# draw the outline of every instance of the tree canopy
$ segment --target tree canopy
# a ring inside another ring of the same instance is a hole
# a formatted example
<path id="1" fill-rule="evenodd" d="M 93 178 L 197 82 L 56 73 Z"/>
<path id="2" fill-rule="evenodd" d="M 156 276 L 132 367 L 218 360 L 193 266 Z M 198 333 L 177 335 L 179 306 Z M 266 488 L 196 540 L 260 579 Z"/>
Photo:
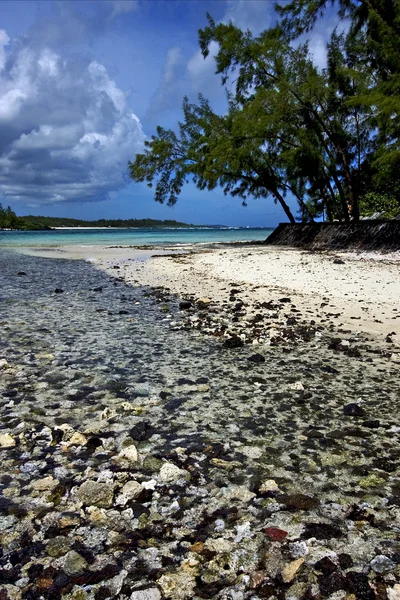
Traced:
<path id="1" fill-rule="evenodd" d="M 158 127 L 156 135 L 146 142 L 146 150 L 130 164 L 131 177 L 136 181 L 155 185 L 155 201 L 174 205 L 184 185 L 191 178 L 200 189 L 214 190 L 218 185 L 227 193 L 241 197 L 244 203 L 250 197 L 269 197 L 280 204 L 290 222 L 296 221 L 287 201 L 289 193 L 297 199 L 301 220 L 310 220 L 324 212 L 328 219 L 359 220 L 360 207 L 370 206 L 372 198 L 380 198 L 380 204 L 399 205 L 399 182 L 400 150 L 399 146 L 400 48 L 392 38 L 400 24 L 400 2 L 395 0 L 357 2 L 342 0 L 336 3 L 341 17 L 351 20 L 347 33 L 333 32 L 327 46 L 328 66 L 320 71 L 314 64 L 307 43 L 293 43 L 293 39 L 311 29 L 328 5 L 327 1 L 297 1 L 278 7 L 282 22 L 256 36 L 227 23 L 217 23 L 208 15 L 208 26 L 199 31 L 199 44 L 204 57 L 208 55 L 211 42 L 217 43 L 216 72 L 226 90 L 229 108 L 222 116 L 215 112 L 206 98 L 200 96 L 196 104 L 183 100 L 183 118 L 175 131 Z"/>

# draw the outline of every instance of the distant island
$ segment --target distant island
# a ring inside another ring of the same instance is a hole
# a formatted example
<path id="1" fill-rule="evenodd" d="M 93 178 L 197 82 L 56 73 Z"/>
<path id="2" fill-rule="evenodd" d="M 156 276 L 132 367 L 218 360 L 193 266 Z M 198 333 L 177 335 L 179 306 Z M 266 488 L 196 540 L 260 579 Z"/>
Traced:
<path id="1" fill-rule="evenodd" d="M 0 203 L 0 229 L 37 230 L 49 230 L 53 228 L 65 227 L 94 228 L 176 228 L 199 227 L 199 226 L 185 223 L 174 220 L 138 219 L 111 219 L 87 220 L 59 217 L 52 217 L 28 215 L 19 218 L 9 206 L 5 210 Z"/>

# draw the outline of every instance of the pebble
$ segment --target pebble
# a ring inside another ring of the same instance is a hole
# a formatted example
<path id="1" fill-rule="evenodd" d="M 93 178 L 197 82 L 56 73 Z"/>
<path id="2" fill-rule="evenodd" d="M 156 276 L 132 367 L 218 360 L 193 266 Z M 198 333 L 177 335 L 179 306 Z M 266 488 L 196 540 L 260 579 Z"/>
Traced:
<path id="1" fill-rule="evenodd" d="M 283 568 L 281 575 L 282 575 L 282 580 L 286 583 L 290 583 L 295 577 L 299 570 L 302 566 L 304 564 L 305 560 L 304 558 L 300 558 L 288 564 Z"/>
<path id="2" fill-rule="evenodd" d="M 160 600 L 162 596 L 158 588 L 154 587 L 153 588 L 149 588 L 142 590 L 133 591 L 131 595 L 130 596 L 130 600 Z"/>
<path id="3" fill-rule="evenodd" d="M 159 475 L 160 480 L 164 483 L 174 483 L 181 479 L 187 479 L 189 475 L 186 471 L 181 469 L 172 463 L 167 462 L 163 464 L 160 470 Z"/>
<path id="4" fill-rule="evenodd" d="M 137 449 L 135 445 L 131 444 L 121 450 L 116 458 L 120 461 L 124 461 L 132 463 L 136 463 L 138 461 L 139 457 Z"/>
<path id="5" fill-rule="evenodd" d="M 8 433 L 4 433 L 0 434 L 0 448 L 12 448 L 16 446 L 16 442 L 14 438 Z"/>
<path id="6" fill-rule="evenodd" d="M 63 567 L 65 571 L 68 575 L 74 575 L 82 573 L 86 569 L 88 565 L 87 561 L 77 552 L 71 549 L 65 556 L 63 563 Z"/>
<path id="7" fill-rule="evenodd" d="M 83 504 L 89 506 L 94 506 L 102 508 L 108 508 L 112 506 L 114 493 L 114 484 L 108 483 L 104 483 L 88 480 L 81 485 L 78 490 L 78 497 Z"/>
<path id="8" fill-rule="evenodd" d="M 371 568 L 377 573 L 387 573 L 393 570 L 396 566 L 394 562 L 390 558 L 385 555 L 376 555 L 370 564 Z"/>

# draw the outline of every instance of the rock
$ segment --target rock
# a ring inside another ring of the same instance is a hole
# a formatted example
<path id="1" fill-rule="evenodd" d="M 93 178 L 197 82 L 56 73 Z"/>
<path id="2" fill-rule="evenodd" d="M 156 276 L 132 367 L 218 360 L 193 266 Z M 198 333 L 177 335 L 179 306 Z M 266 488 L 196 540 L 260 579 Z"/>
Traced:
<path id="1" fill-rule="evenodd" d="M 345 264 L 345 260 L 344 262 L 343 260 L 339 258 L 335 258 L 333 261 L 334 264 L 341 264 L 339 265 Z"/>
<path id="2" fill-rule="evenodd" d="M 259 447 L 255 446 L 243 446 L 237 449 L 242 454 L 243 454 L 249 458 L 256 459 L 260 459 L 263 454 L 263 449 Z"/>
<path id="3" fill-rule="evenodd" d="M 304 391 L 305 388 L 304 387 L 303 383 L 300 381 L 294 383 L 289 386 L 291 390 L 298 391 Z"/>
<path id="4" fill-rule="evenodd" d="M 119 496 L 116 499 L 116 505 L 124 506 L 128 501 L 138 498 L 145 488 L 137 481 L 130 481 L 124 485 Z"/>
<path id="5" fill-rule="evenodd" d="M 120 461 L 124 461 L 132 463 L 136 463 L 138 460 L 138 453 L 136 447 L 132 444 L 122 449 L 116 458 Z"/>
<path id="6" fill-rule="evenodd" d="M 244 346 L 244 343 L 242 339 L 237 336 L 233 336 L 228 338 L 224 341 L 223 346 L 226 348 L 230 348 L 230 349 L 242 347 Z"/>
<path id="7" fill-rule="evenodd" d="M 375 487 L 379 487 L 385 484 L 385 480 L 374 473 L 371 474 L 363 478 L 359 481 L 359 486 L 364 489 L 374 488 Z"/>
<path id="8" fill-rule="evenodd" d="M 0 448 L 4 448 L 4 449 L 8 448 L 12 448 L 16 446 L 16 442 L 12 436 L 8 433 L 2 433 L 4 434 L 0 434 Z"/>
<path id="9" fill-rule="evenodd" d="M 285 505 L 288 509 L 295 510 L 309 510 L 315 508 L 319 505 L 319 500 L 315 497 L 299 493 L 295 494 L 284 495 L 279 498 L 279 502 Z"/>
<path id="10" fill-rule="evenodd" d="M 244 503 L 250 502 L 256 495 L 256 494 L 252 492 L 245 486 L 238 485 L 240 486 L 232 486 L 228 488 L 222 488 L 221 493 L 226 500 L 238 500 Z"/>
<path id="11" fill-rule="evenodd" d="M 59 294 L 64 293 L 64 290 L 60 288 L 56 288 L 54 291 L 55 294 Z"/>
<path id="12" fill-rule="evenodd" d="M 63 536 L 57 536 L 51 539 L 50 539 L 46 547 L 46 551 L 49 556 L 56 558 L 63 556 L 70 550 L 73 541 Z"/>
<path id="13" fill-rule="evenodd" d="M 264 530 L 268 538 L 272 541 L 282 541 L 287 537 L 288 533 L 288 532 L 283 530 L 276 527 L 268 527 Z"/>
<path id="14" fill-rule="evenodd" d="M 279 302 L 284 303 L 289 303 L 291 302 L 291 298 L 287 297 L 284 297 L 279 299 Z"/>
<path id="15" fill-rule="evenodd" d="M 200 307 L 207 306 L 212 303 L 212 300 L 210 298 L 206 297 L 203 297 L 198 299 L 197 298 L 196 303 L 199 305 L 203 305 Z"/>
<path id="16" fill-rule="evenodd" d="M 181 469 L 172 463 L 164 463 L 160 470 L 159 475 L 160 478 L 163 483 L 174 483 L 180 479 L 188 479 L 190 474 L 186 471 Z"/>
<path id="17" fill-rule="evenodd" d="M 165 573 L 157 582 L 162 589 L 163 593 L 166 598 L 170 598 L 174 600 L 186 600 L 194 597 L 194 590 L 196 586 L 196 579 L 195 579 L 199 572 L 199 564 L 197 560 L 189 559 L 181 564 L 179 571 L 172 573 Z"/>
<path id="18" fill-rule="evenodd" d="M 309 551 L 308 545 L 303 541 L 296 541 L 289 544 L 289 552 L 292 557 L 293 558 L 297 559 L 298 558 L 304 557 L 308 555 Z"/>
<path id="19" fill-rule="evenodd" d="M 192 307 L 192 303 L 189 301 L 183 301 L 179 303 L 179 308 L 182 310 L 187 310 L 191 308 Z"/>
<path id="20" fill-rule="evenodd" d="M 210 460 L 210 464 L 218 468 L 224 469 L 228 471 L 234 470 L 235 468 L 240 467 L 243 465 L 237 461 L 228 461 L 218 458 L 213 458 Z"/>
<path id="21" fill-rule="evenodd" d="M 204 546 L 207 550 L 210 550 L 214 552 L 220 553 L 227 552 L 231 552 L 233 548 L 233 543 L 223 538 L 210 538 L 205 541 Z"/>
<path id="22" fill-rule="evenodd" d="M 269 479 L 264 481 L 261 485 L 258 491 L 262 494 L 273 492 L 279 492 L 279 488 L 277 482 L 271 479 Z"/>
<path id="23" fill-rule="evenodd" d="M 252 355 L 247 358 L 248 361 L 258 364 L 263 363 L 265 363 L 265 357 L 262 355 L 258 353 Z"/>
<path id="24" fill-rule="evenodd" d="M 259 587 L 264 580 L 265 578 L 265 572 L 263 571 L 253 571 L 250 575 L 250 586 L 249 584 L 250 589 L 255 589 Z"/>
<path id="25" fill-rule="evenodd" d="M 32 488 L 37 491 L 50 491 L 54 489 L 59 483 L 59 481 L 54 479 L 51 475 L 48 476 L 43 478 L 35 481 L 32 484 Z"/>
<path id="26" fill-rule="evenodd" d="M 343 407 L 343 411 L 344 415 L 348 416 L 357 417 L 361 417 L 365 416 L 365 411 L 362 407 L 355 403 L 351 403 Z"/>
<path id="27" fill-rule="evenodd" d="M 131 430 L 130 429 L 130 434 L 131 438 L 137 441 L 145 441 L 149 439 L 153 434 L 153 428 L 150 422 L 146 420 L 142 420 L 135 424 Z"/>
<path id="28" fill-rule="evenodd" d="M 207 384 L 202 384 L 197 386 L 197 391 L 204 393 L 210 391 L 210 386 Z"/>
<path id="29" fill-rule="evenodd" d="M 63 567 L 65 571 L 68 575 L 76 575 L 82 573 L 86 569 L 88 565 L 86 560 L 77 552 L 72 550 L 67 553 L 63 562 Z"/>
<path id="30" fill-rule="evenodd" d="M 370 563 L 371 568 L 377 573 L 387 573 L 393 570 L 396 566 L 394 562 L 388 557 L 384 555 L 377 555 Z"/>
<path id="31" fill-rule="evenodd" d="M 146 589 L 134 591 L 131 593 L 130 600 L 160 600 L 162 596 L 161 597 L 161 593 L 158 588 L 154 587 Z"/>
<path id="32" fill-rule="evenodd" d="M 396 584 L 391 588 L 387 588 L 387 594 L 388 600 L 400 600 L 400 584 Z"/>
<path id="33" fill-rule="evenodd" d="M 0 369 L 6 369 L 10 368 L 10 366 L 6 359 L 0 359 Z"/>
<path id="34" fill-rule="evenodd" d="M 72 445 L 77 445 L 82 446 L 87 444 L 87 439 L 82 433 L 76 432 L 71 436 L 69 440 L 69 444 Z"/>
<path id="35" fill-rule="evenodd" d="M 113 502 L 114 488 L 114 484 L 110 483 L 105 483 L 88 480 L 82 484 L 78 490 L 78 497 L 83 504 L 89 506 L 96 506 L 100 508 L 108 508 L 112 506 Z"/>
<path id="36" fill-rule="evenodd" d="M 297 573 L 303 564 L 304 564 L 305 560 L 304 558 L 300 558 L 288 564 L 283 568 L 281 575 L 282 576 L 282 580 L 286 583 L 290 583 L 295 577 Z"/>
<path id="37" fill-rule="evenodd" d="M 328 540 L 333 538 L 337 539 L 343 537 L 343 533 L 340 528 L 334 525 L 327 523 L 305 523 L 305 529 L 301 536 L 304 539 L 316 538 L 318 540 Z"/>

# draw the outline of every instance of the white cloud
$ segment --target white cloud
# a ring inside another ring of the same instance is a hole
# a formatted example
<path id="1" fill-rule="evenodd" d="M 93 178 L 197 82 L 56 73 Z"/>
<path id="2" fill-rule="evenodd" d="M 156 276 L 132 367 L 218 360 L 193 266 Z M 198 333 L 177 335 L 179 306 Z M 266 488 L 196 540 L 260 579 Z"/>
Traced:
<path id="1" fill-rule="evenodd" d="M 4 66 L 5 62 L 5 46 L 9 44 L 10 39 L 5 30 L 1 29 L 0 30 L 0 68 L 1 70 Z"/>
<path id="2" fill-rule="evenodd" d="M 200 50 L 196 51 L 189 60 L 187 64 L 187 68 L 193 87 L 195 91 L 201 91 L 210 86 L 214 86 L 217 84 L 220 88 L 220 82 L 218 78 L 215 74 L 216 68 L 215 57 L 218 52 L 219 47 L 217 42 L 212 41 L 209 46 L 209 54 L 205 59 Z"/>
<path id="3" fill-rule="evenodd" d="M 131 12 L 135 12 L 138 8 L 138 0 L 109 0 L 113 7 L 113 10 L 111 16 L 112 18 L 117 16 L 117 15 Z"/>
<path id="4" fill-rule="evenodd" d="M 110 77 L 105 67 L 96 61 L 77 56 L 66 58 L 48 48 L 20 44 L 15 45 L 14 50 L 4 55 L 3 68 L 0 72 L 0 196 L 4 196 L 10 201 L 38 204 L 78 201 L 102 200 L 126 184 L 128 175 L 128 162 L 143 146 L 145 137 L 138 119 L 129 108 L 125 95 Z M 0 42 L 7 42 L 7 36 L 0 33 Z"/>
<path id="5" fill-rule="evenodd" d="M 175 77 L 176 68 L 181 64 L 183 59 L 181 49 L 176 46 L 169 49 L 167 54 L 167 58 L 164 70 L 163 81 L 165 84 L 169 84 Z"/>
<path id="6" fill-rule="evenodd" d="M 276 18 L 276 14 L 274 11 L 274 3 L 257 0 L 227 0 L 227 9 L 222 21 L 226 23 L 231 22 L 236 26 L 244 30 L 249 29 L 254 35 L 258 35 L 262 31 L 268 29 L 272 24 L 272 20 Z"/>
<path id="7" fill-rule="evenodd" d="M 161 82 L 152 97 L 147 113 L 147 118 L 153 118 L 165 111 L 174 110 L 176 106 L 181 104 L 183 95 L 188 91 L 185 88 L 185 61 L 180 47 L 174 46 L 169 49 L 166 56 L 165 63 L 163 68 Z"/>

